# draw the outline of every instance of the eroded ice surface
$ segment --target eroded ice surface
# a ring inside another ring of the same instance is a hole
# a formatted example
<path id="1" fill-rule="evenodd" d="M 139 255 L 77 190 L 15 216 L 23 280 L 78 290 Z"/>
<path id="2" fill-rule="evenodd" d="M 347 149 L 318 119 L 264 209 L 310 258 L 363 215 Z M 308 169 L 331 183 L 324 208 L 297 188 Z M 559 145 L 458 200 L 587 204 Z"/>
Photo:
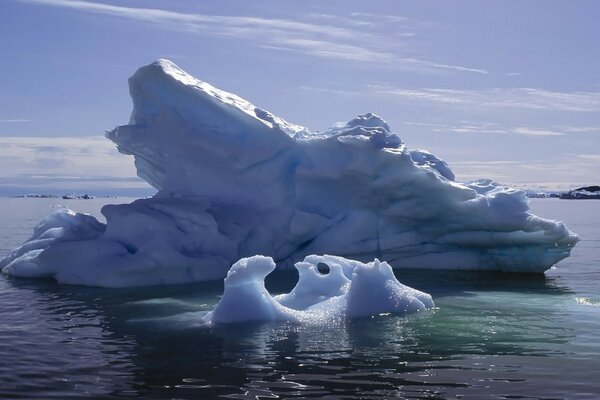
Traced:
<path id="1" fill-rule="evenodd" d="M 403 315 L 410 314 L 434 307 L 434 303 L 430 295 L 401 284 L 395 277 L 390 265 L 376 259 L 368 264 L 333 256 L 319 256 L 311 255 L 295 265 L 299 273 L 299 281 L 290 293 L 273 297 L 265 288 L 264 279 L 277 266 L 271 257 L 255 256 L 241 259 L 232 266 L 224 281 L 224 294 L 215 308 L 203 320 L 209 323 L 229 323 L 255 321 L 285 321 L 297 323 L 318 323 L 335 321 L 347 317 L 359 317 L 387 313 Z M 328 264 L 329 272 L 324 274 L 316 270 L 319 263 Z"/>
<path id="2" fill-rule="evenodd" d="M 3 272 L 14 276 L 53 277 L 64 283 L 106 286 L 136 286 L 222 279 L 232 264 L 243 257 L 262 254 L 272 257 L 280 267 L 289 267 L 309 254 L 334 254 L 368 262 L 376 257 L 397 268 L 467 269 L 542 272 L 567 256 L 578 238 L 560 222 L 543 219 L 529 213 L 525 193 L 484 180 L 467 184 L 457 183 L 448 164 L 424 150 L 410 150 L 382 119 L 372 114 L 359 115 L 343 126 L 316 133 L 285 121 L 232 94 L 220 90 L 187 74 L 169 61 L 161 60 L 139 69 L 128 82 L 134 106 L 130 122 L 106 134 L 122 153 L 134 155 L 138 175 L 159 190 L 153 198 L 138 200 L 130 204 L 106 206 L 102 211 L 107 220 L 106 227 L 90 217 L 71 213 L 53 215 L 38 227 L 32 239 L 0 261 Z"/>

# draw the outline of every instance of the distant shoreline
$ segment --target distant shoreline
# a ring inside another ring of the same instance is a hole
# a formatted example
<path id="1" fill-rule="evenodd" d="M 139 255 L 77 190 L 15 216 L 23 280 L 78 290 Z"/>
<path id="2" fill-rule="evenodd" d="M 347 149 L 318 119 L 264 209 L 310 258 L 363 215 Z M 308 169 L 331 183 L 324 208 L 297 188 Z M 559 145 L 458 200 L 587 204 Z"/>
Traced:
<path id="1" fill-rule="evenodd" d="M 600 186 L 587 186 L 567 191 L 537 191 L 525 189 L 521 189 L 528 198 L 539 198 L 546 199 L 551 198 L 565 200 L 600 200 Z M 29 198 L 52 199 L 75 200 L 86 200 L 124 197 L 139 198 L 144 198 L 149 197 L 149 194 L 134 194 L 120 195 L 114 194 L 96 195 L 72 193 L 62 194 L 37 194 L 10 195 L 0 196 L 6 198 Z"/>
<path id="2" fill-rule="evenodd" d="M 50 199 L 78 200 L 89 200 L 99 198 L 109 198 L 128 197 L 130 196 L 106 195 L 94 195 L 94 196 L 87 194 L 66 194 L 62 195 L 48 194 L 29 194 L 25 195 L 21 195 L 3 196 L 0 197 L 11 198 L 27 198 Z"/>
<path id="3" fill-rule="evenodd" d="M 563 193 L 559 197 L 560 199 L 575 200 L 596 200 L 600 199 L 600 186 L 585 186 L 587 187 L 582 187 Z"/>

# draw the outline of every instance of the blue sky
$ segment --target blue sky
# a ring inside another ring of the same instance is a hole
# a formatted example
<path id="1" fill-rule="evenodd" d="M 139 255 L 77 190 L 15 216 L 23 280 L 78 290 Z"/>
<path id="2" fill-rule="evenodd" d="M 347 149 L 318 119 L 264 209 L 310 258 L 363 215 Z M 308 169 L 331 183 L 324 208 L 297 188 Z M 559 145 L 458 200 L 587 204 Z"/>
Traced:
<path id="1" fill-rule="evenodd" d="M 140 66 L 162 57 L 171 59 L 197 77 L 238 95 L 290 121 L 318 131 L 363 112 L 373 112 L 383 117 L 410 148 L 426 148 L 449 162 L 459 180 L 487 177 L 516 186 L 558 188 L 599 183 L 600 139 L 600 2 L 594 1 L 338 1 L 148 1 L 3 0 L 0 6 L 0 74 L 0 194 L 73 190 L 131 192 L 143 191 L 145 184 L 136 179 L 131 158 L 117 153 L 109 142 L 98 137 L 106 130 L 128 121 L 131 106 L 126 79 Z"/>

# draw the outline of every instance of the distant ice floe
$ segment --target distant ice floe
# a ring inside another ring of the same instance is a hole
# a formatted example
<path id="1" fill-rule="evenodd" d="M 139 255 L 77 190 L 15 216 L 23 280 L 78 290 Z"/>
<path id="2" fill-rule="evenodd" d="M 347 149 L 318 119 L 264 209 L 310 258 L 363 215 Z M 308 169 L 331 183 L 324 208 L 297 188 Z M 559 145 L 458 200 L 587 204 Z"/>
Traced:
<path id="1" fill-rule="evenodd" d="M 244 257 L 261 254 L 272 257 L 280 268 L 289 268 L 309 254 L 333 254 L 366 262 L 378 258 L 397 268 L 455 269 L 542 272 L 568 255 L 579 238 L 562 223 L 541 218 L 529 213 L 525 193 L 486 181 L 465 184 L 457 183 L 448 164 L 424 150 L 410 150 L 382 119 L 372 113 L 360 115 L 341 126 L 317 133 L 287 122 L 233 94 L 218 89 L 187 74 L 170 61 L 162 60 L 141 68 L 128 80 L 134 107 L 129 124 L 118 127 L 107 134 L 121 153 L 133 155 L 138 174 L 159 191 L 154 197 L 122 205 L 107 205 L 101 210 L 107 221 L 105 226 L 90 216 L 59 210 L 37 227 L 32 238 L 0 261 L 3 273 L 20 277 L 52 277 L 62 283 L 115 287 L 168 284 L 223 279 L 232 264 Z"/>
<path id="2" fill-rule="evenodd" d="M 316 323 L 337 321 L 342 318 L 360 317 L 386 313 L 401 315 L 411 314 L 435 307 L 430 295 L 401 284 L 395 277 L 390 264 L 376 260 L 366 264 L 340 257 L 311 255 L 295 265 L 299 273 L 299 281 L 290 293 L 273 297 L 264 286 L 264 278 L 277 267 L 271 257 L 257 256 L 241 259 L 232 266 L 224 281 L 225 288 L 223 296 L 212 312 L 204 317 L 206 323 L 228 323 L 258 321 L 283 321 L 295 323 Z M 329 272 L 325 274 L 318 271 L 317 267 L 320 262 L 329 266 Z"/>

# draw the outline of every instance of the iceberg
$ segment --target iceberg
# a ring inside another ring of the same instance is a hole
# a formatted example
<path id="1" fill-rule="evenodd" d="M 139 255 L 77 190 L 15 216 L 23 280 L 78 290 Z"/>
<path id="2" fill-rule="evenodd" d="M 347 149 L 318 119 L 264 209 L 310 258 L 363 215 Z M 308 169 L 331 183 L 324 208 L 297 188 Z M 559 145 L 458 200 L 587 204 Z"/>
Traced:
<path id="1" fill-rule="evenodd" d="M 138 175 L 157 189 L 155 196 L 123 205 L 108 205 L 101 209 L 107 224 L 100 223 L 92 217 L 67 211 L 55 213 L 39 224 L 31 238 L 0 261 L 3 274 L 19 277 L 52 277 L 61 283 L 116 287 L 156 285 L 223 279 L 234 262 L 258 254 L 271 257 L 279 268 L 289 268 L 310 254 L 332 254 L 365 262 L 378 258 L 395 268 L 486 270 L 541 273 L 568 255 L 579 238 L 562 223 L 531 215 L 525 193 L 484 180 L 467 184 L 458 183 L 447 163 L 425 150 L 410 150 L 381 118 L 371 113 L 357 116 L 344 125 L 317 133 L 286 121 L 233 94 L 218 89 L 189 75 L 170 61 L 161 59 L 139 69 L 128 81 L 134 108 L 129 122 L 105 134 L 122 154 L 133 155 Z"/>
<path id="2" fill-rule="evenodd" d="M 377 259 L 367 264 L 334 256 L 308 256 L 302 261 L 295 264 L 299 274 L 299 281 L 290 293 L 273 297 L 264 286 L 264 278 L 276 268 L 276 263 L 269 257 L 258 255 L 241 259 L 232 266 L 224 281 L 224 295 L 214 309 L 203 318 L 208 324 L 259 321 L 282 321 L 296 323 L 322 323 L 335 322 L 345 318 L 351 318 L 385 314 L 407 315 L 433 308 L 434 303 L 430 295 L 404 285 L 397 280 L 390 265 Z M 326 264 L 330 270 L 326 273 L 318 272 L 318 264 Z"/>

